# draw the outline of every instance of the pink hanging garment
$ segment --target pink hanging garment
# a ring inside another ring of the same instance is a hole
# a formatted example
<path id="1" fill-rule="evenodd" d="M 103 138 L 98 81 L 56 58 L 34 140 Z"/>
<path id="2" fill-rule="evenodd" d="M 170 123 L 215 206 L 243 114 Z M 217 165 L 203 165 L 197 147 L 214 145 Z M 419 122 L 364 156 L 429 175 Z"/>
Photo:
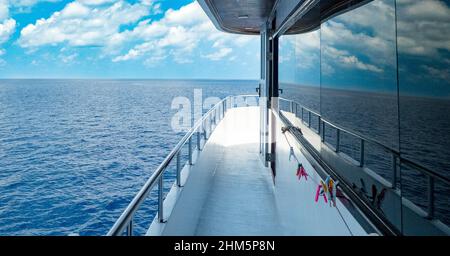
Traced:
<path id="1" fill-rule="evenodd" d="M 322 185 L 318 185 L 317 192 L 316 190 L 315 202 L 318 202 L 319 196 L 322 195 L 324 199 L 325 203 L 328 203 L 327 197 L 325 191 L 321 189 L 324 187 Z"/>
<path id="2" fill-rule="evenodd" d="M 297 176 L 300 181 L 301 177 L 305 177 L 306 182 L 308 179 L 307 177 L 308 175 L 305 170 L 302 164 L 299 164 L 297 171 Z"/>
<path id="3" fill-rule="evenodd" d="M 322 193 L 325 203 L 329 203 L 328 202 L 327 198 L 326 193 Z"/>
<path id="4" fill-rule="evenodd" d="M 315 198 L 315 201 L 317 204 L 319 197 L 322 186 L 320 185 L 318 185 Z"/>

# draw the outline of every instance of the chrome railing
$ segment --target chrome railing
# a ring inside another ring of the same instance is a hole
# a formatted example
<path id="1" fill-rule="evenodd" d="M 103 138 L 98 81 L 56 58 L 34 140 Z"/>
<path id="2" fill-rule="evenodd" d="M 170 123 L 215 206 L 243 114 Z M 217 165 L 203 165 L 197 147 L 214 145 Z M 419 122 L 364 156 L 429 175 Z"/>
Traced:
<path id="1" fill-rule="evenodd" d="M 312 130 L 321 137 L 321 141 L 328 146 L 331 145 L 326 142 L 325 133 L 326 125 L 333 127 L 336 131 L 336 147 L 331 146 L 336 153 L 342 152 L 340 147 L 342 132 L 360 140 L 360 152 L 359 167 L 365 167 L 365 157 L 366 149 L 365 145 L 369 143 L 378 147 L 389 153 L 392 157 L 392 188 L 397 188 L 398 184 L 397 177 L 398 171 L 398 166 L 405 166 L 417 171 L 424 175 L 428 178 L 427 191 L 428 202 L 427 209 L 427 218 L 431 219 L 435 219 L 435 181 L 437 180 L 444 183 L 446 186 L 450 186 L 450 179 L 423 166 L 408 159 L 403 158 L 398 150 L 392 148 L 374 139 L 365 136 L 356 132 L 348 130 L 325 119 L 318 113 L 294 101 L 283 98 L 279 98 L 280 102 L 280 110 L 281 108 L 281 103 L 284 102 L 288 104 L 288 111 L 299 117 L 303 124 L 304 124 L 311 128 L 311 116 L 313 115 L 318 118 L 318 129 L 310 129 Z M 308 113 L 308 121 L 304 121 L 304 112 Z M 300 111 L 301 116 L 298 115 Z"/>
<path id="2" fill-rule="evenodd" d="M 147 198 L 152 190 L 158 185 L 158 195 L 157 199 L 158 203 L 157 217 L 159 222 L 165 222 L 164 207 L 163 208 L 164 196 L 164 174 L 174 159 L 176 160 L 176 182 L 177 186 L 181 187 L 181 171 L 183 167 L 181 165 L 181 152 L 184 146 L 188 145 L 188 164 L 193 166 L 193 140 L 196 136 L 196 149 L 198 152 L 202 151 L 201 141 L 203 136 L 204 145 L 205 144 L 217 125 L 225 116 L 228 109 L 239 107 L 246 107 L 254 105 L 259 105 L 259 99 L 257 95 L 241 95 L 237 96 L 229 96 L 219 102 L 204 115 L 190 130 L 180 141 L 155 171 L 147 181 L 115 223 L 107 234 L 109 236 L 120 236 L 126 231 L 127 236 L 133 236 L 133 218 L 140 207 Z M 248 99 L 256 99 L 252 102 Z"/>

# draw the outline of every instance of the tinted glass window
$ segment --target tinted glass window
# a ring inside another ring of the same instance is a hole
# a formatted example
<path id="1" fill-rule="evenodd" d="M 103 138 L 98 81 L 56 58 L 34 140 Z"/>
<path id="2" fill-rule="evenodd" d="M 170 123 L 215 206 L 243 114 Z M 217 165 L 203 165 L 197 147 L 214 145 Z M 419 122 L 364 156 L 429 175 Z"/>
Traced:
<path id="1" fill-rule="evenodd" d="M 303 136 L 313 145 L 330 165 L 370 203 L 374 204 L 370 191 L 383 192 L 383 201 L 372 206 L 401 231 L 407 234 L 429 234 L 442 231 L 437 221 L 430 225 L 429 219 L 435 219 L 450 225 L 450 185 L 448 181 L 450 172 L 450 0 L 415 1 L 411 0 L 374 0 L 355 6 L 329 18 L 314 30 L 304 33 L 284 35 L 280 37 L 279 81 L 284 93 L 282 97 L 290 101 L 280 101 L 280 109 L 285 112 L 293 112 L 287 118 L 298 119 L 296 124 L 307 130 L 309 119 L 316 133 L 307 133 Z M 288 102 L 295 102 L 320 114 L 310 116 L 308 111 L 301 112 Z M 295 24 L 288 33 L 293 33 Z M 322 121 L 321 126 L 313 125 Z"/>
<path id="2" fill-rule="evenodd" d="M 351 130 L 380 141 L 384 144 L 396 149 L 398 148 L 398 115 L 396 65 L 395 9 L 394 0 L 373 1 L 373 2 L 333 18 L 322 25 L 321 47 L 322 61 L 322 93 L 321 104 L 323 117 Z"/>
<path id="3" fill-rule="evenodd" d="M 450 69 L 450 6 L 449 1 L 436 0 L 430 1 L 403 1 L 397 2 L 398 63 L 399 67 L 398 72 L 400 99 L 400 138 L 402 156 L 443 176 L 450 178 Z M 428 179 L 419 175 L 416 169 L 404 165 L 402 172 L 403 193 L 408 199 L 428 213 L 430 205 L 428 194 Z M 450 190 L 448 184 L 436 179 L 435 185 L 434 215 L 448 225 L 450 224 L 450 217 L 448 213 L 450 208 Z M 413 233 L 415 225 L 405 226 L 406 231 Z"/>

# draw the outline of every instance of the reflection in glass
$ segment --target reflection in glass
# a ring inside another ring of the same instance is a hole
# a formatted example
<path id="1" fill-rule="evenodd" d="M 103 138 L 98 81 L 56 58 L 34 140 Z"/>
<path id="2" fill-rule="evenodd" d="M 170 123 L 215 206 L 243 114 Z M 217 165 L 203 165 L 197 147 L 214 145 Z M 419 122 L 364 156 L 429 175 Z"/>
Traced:
<path id="1" fill-rule="evenodd" d="M 398 60 L 399 97 L 400 101 L 400 139 L 402 156 L 443 175 L 450 179 L 450 71 L 449 67 L 450 61 L 450 1 L 434 0 L 428 1 L 398 1 L 397 8 Z M 434 193 L 437 197 L 435 208 L 437 217 L 450 225 L 449 209 L 450 209 L 448 186 L 442 183 L 435 183 L 436 191 L 447 191 L 447 193 Z M 414 171 L 402 168 L 402 183 L 412 185 L 404 186 L 404 193 L 415 194 L 410 191 L 418 191 L 417 176 Z M 426 210 L 428 206 L 417 193 L 409 199 Z M 421 196 L 426 195 L 426 189 Z"/>
<path id="2" fill-rule="evenodd" d="M 321 46 L 322 88 L 321 108 L 323 117 L 351 130 L 377 140 L 394 149 L 398 149 L 398 116 L 397 93 L 396 66 L 395 7 L 393 0 L 375 1 L 336 17 L 322 24 Z"/>
<path id="3" fill-rule="evenodd" d="M 374 0 L 341 13 L 322 23 L 319 29 L 305 33 L 280 36 L 279 63 L 279 76 L 280 86 L 284 91 L 283 97 L 296 102 L 319 113 L 322 119 L 369 139 L 362 142 L 358 137 L 336 129 L 327 123 L 319 132 L 325 139 L 317 148 L 325 160 L 349 184 L 395 227 L 405 234 L 442 234 L 443 227 L 436 219 L 450 226 L 450 185 L 445 179 L 433 178 L 418 167 L 412 167 L 402 159 L 401 164 L 398 155 L 445 177 L 450 178 L 450 34 L 450 0 L 415 1 L 411 0 Z M 383 200 L 375 204 L 374 190 L 380 192 Z M 352 165 L 346 165 L 340 160 L 348 156 Z M 308 112 L 296 115 L 307 121 Z M 305 138 L 311 143 L 311 139 L 306 133 Z M 361 158 L 365 162 L 360 166 Z"/>
<path id="4" fill-rule="evenodd" d="M 279 76 L 280 86 L 284 92 L 282 96 L 298 103 L 306 107 L 318 112 L 320 111 L 320 30 L 316 30 L 308 33 L 289 35 L 285 35 L 280 38 L 279 67 Z"/>

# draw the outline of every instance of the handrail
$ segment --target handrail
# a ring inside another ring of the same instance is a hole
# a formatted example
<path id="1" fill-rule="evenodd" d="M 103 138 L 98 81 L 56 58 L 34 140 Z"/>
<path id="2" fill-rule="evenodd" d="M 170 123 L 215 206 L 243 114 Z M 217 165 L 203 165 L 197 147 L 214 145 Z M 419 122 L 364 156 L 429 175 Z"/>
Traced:
<path id="1" fill-rule="evenodd" d="M 420 169 L 420 171 L 436 178 L 450 185 L 450 179 L 427 168 L 410 160 L 404 158 L 400 156 L 400 152 L 397 150 L 385 145 L 377 140 L 370 138 L 356 132 L 351 131 L 326 119 L 316 112 L 294 101 L 280 97 L 279 100 L 287 102 L 291 102 L 302 108 L 308 112 L 310 112 L 319 117 L 322 122 L 326 123 L 332 127 L 343 132 L 366 142 L 368 142 L 378 146 L 389 152 L 394 153 L 397 157 L 401 158 L 401 161 L 405 164 L 416 169 Z M 301 119 L 303 120 L 303 116 Z"/>
<path id="2" fill-rule="evenodd" d="M 247 97 L 259 97 L 256 95 L 239 95 L 237 96 L 229 96 L 220 101 L 213 107 L 199 120 L 195 124 L 186 134 L 164 160 L 146 182 L 121 215 L 107 234 L 107 236 L 120 236 L 127 228 L 127 235 L 132 235 L 133 231 L 133 218 L 135 214 L 157 183 L 159 188 L 158 197 L 158 217 L 160 222 L 164 222 L 163 215 L 163 175 L 174 158 L 177 157 L 177 184 L 180 185 L 179 155 L 183 147 L 189 142 L 189 163 L 192 164 L 192 139 L 194 134 L 197 134 L 198 146 L 200 146 L 200 139 L 201 131 L 203 131 L 205 140 L 207 140 L 206 135 L 206 127 L 205 122 L 209 119 L 210 128 L 213 121 L 211 120 L 214 114 L 214 122 L 216 125 L 217 110 L 222 110 L 222 114 L 218 116 L 223 118 L 228 108 L 227 104 L 229 100 L 233 100 L 242 96 L 248 107 Z M 233 108 L 234 104 L 230 106 Z"/>
<path id="3" fill-rule="evenodd" d="M 428 186 L 427 191 L 428 197 L 427 214 L 427 218 L 431 219 L 435 219 L 435 179 L 439 180 L 447 185 L 450 185 L 450 179 L 434 171 L 401 156 L 400 152 L 380 142 L 344 128 L 325 119 L 319 114 L 305 107 L 297 102 L 283 98 L 279 98 L 280 101 L 284 101 L 290 103 L 290 112 L 293 113 L 293 105 L 296 104 L 296 111 L 299 105 L 302 109 L 302 114 L 301 119 L 304 123 L 303 110 L 307 110 L 309 113 L 309 121 L 308 125 L 311 129 L 311 112 L 319 118 L 319 129 L 315 132 L 322 137 L 322 142 L 326 144 L 325 137 L 325 124 L 328 124 L 336 129 L 336 143 L 335 152 L 340 153 L 340 137 L 341 131 L 359 139 L 360 141 L 360 156 L 359 165 L 361 168 L 365 166 L 365 147 L 366 141 L 380 147 L 391 154 L 392 154 L 392 188 L 397 188 L 397 175 L 398 171 L 397 164 L 410 167 L 426 176 L 428 179 Z"/>

